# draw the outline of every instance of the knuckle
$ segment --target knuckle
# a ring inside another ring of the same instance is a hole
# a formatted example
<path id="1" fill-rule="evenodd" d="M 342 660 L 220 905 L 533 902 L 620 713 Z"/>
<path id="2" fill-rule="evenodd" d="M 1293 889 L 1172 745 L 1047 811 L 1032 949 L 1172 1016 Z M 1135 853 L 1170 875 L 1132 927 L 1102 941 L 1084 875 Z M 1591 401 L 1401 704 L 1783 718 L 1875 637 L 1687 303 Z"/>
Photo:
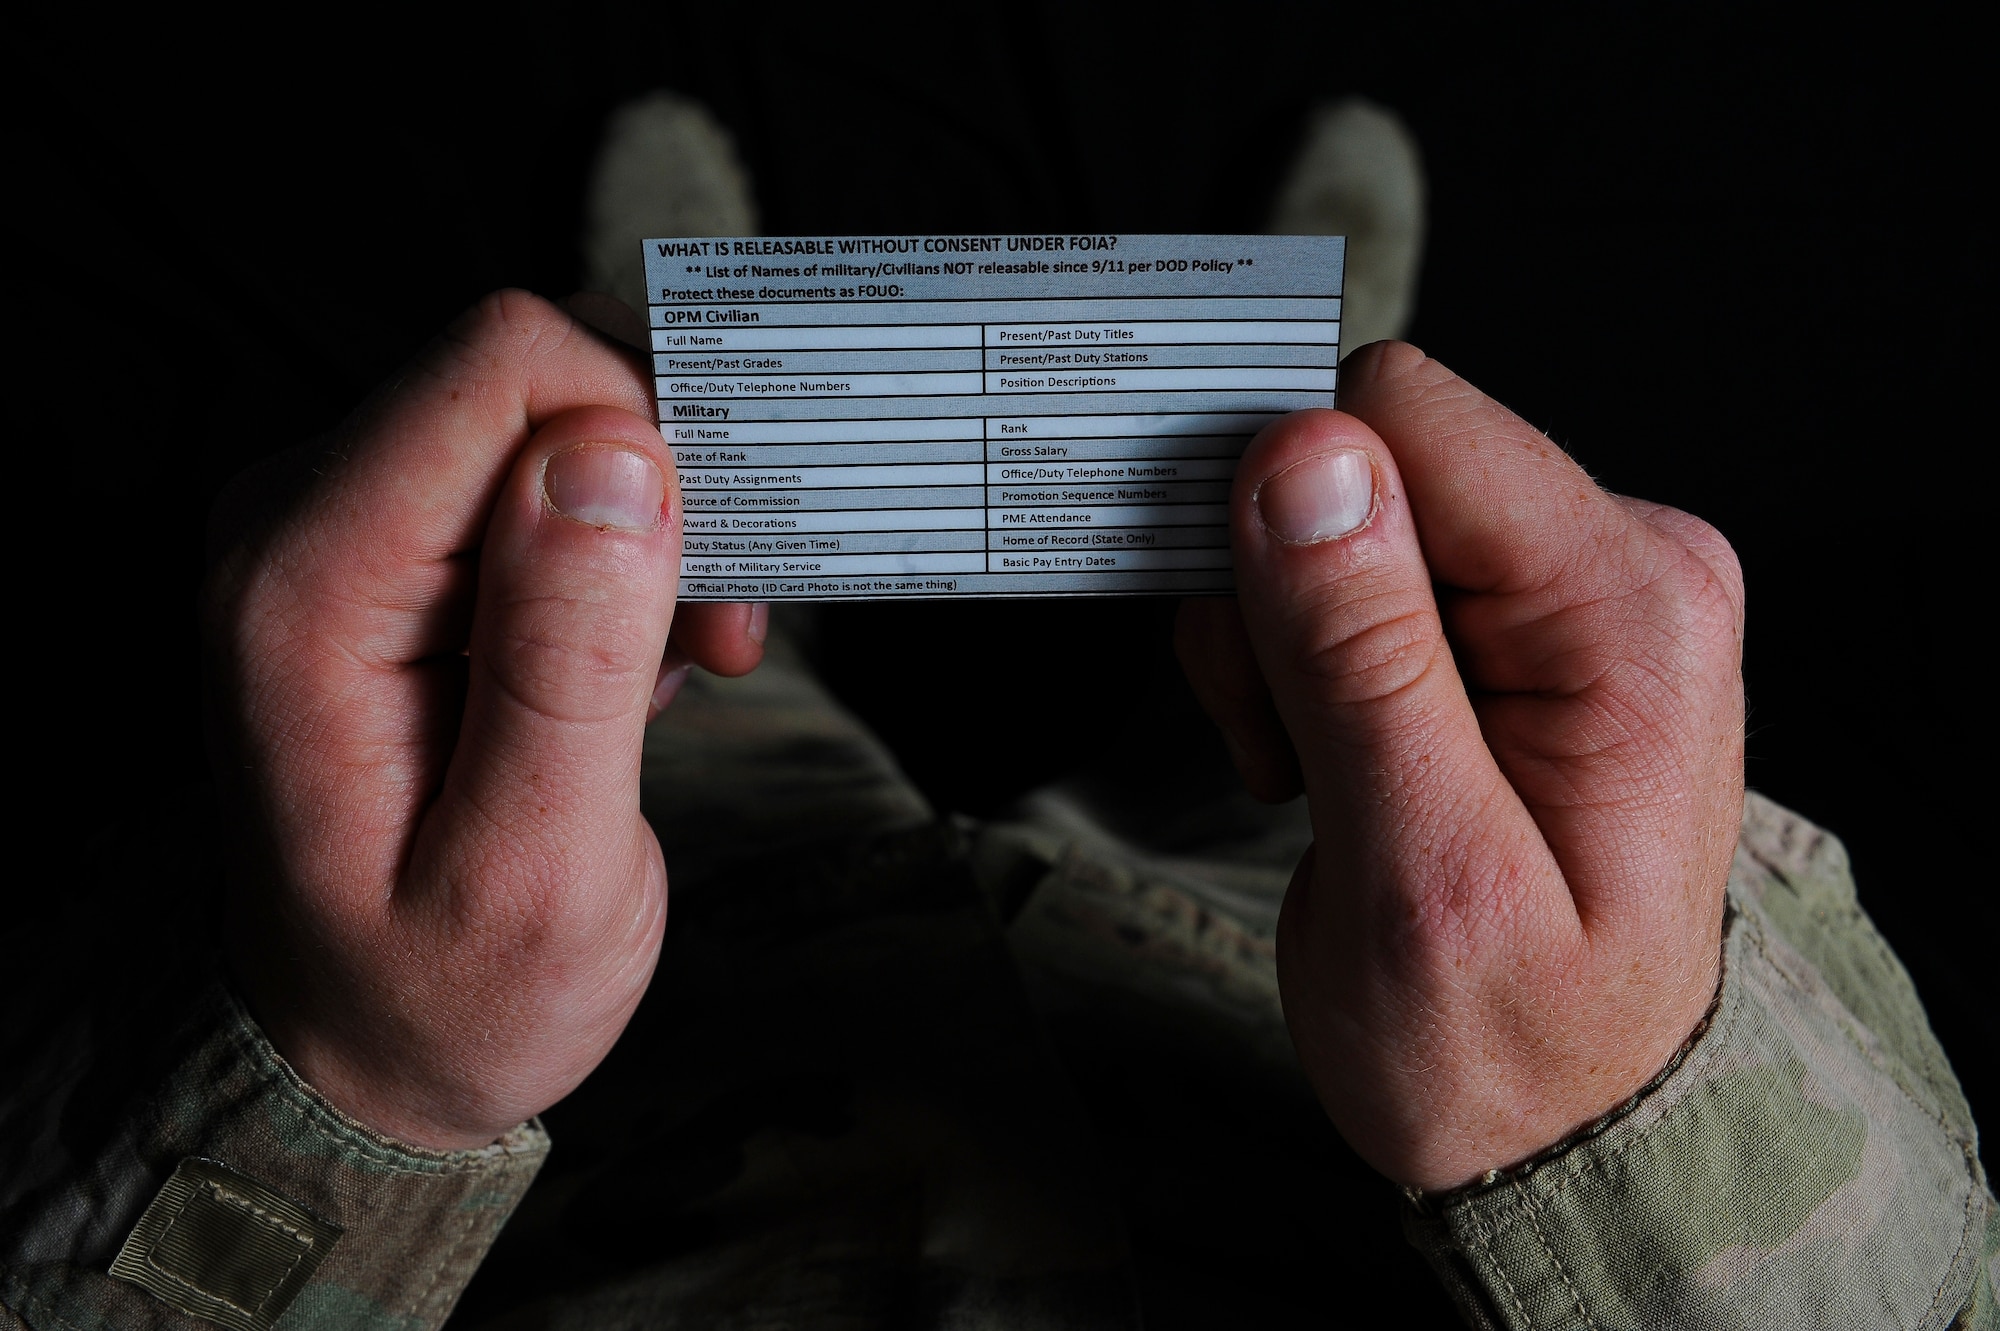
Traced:
<path id="1" fill-rule="evenodd" d="M 1575 576 L 1597 589 L 1595 595 L 1574 595 L 1556 614 L 1569 641 L 1556 694 L 1582 704 L 1564 744 L 1571 755 L 1611 763 L 1646 790 L 1677 789 L 1685 783 L 1680 764 L 1714 726 L 1739 724 L 1733 699 L 1741 698 L 1742 618 L 1734 557 L 1717 535 L 1718 553 L 1705 559 L 1690 542 L 1699 537 L 1684 522 L 1712 530 L 1681 514 L 1662 522 L 1656 514 L 1621 544 L 1600 553 L 1597 565 Z"/>
<path id="2" fill-rule="evenodd" d="M 1526 434 L 1538 448 L 1555 449 L 1544 436 L 1497 407 L 1493 400 L 1444 365 L 1415 346 L 1400 342 L 1377 343 L 1356 353 L 1352 371 L 1342 371 L 1357 393 L 1355 406 L 1364 419 L 1386 423 L 1396 421 L 1419 426 L 1423 434 L 1442 444 L 1483 440 L 1504 425 L 1509 434 Z"/>
<path id="3" fill-rule="evenodd" d="M 1745 582 L 1740 559 L 1730 542 L 1714 526 L 1692 518 L 1703 538 L 1699 544 L 1691 547 L 1694 554 L 1707 571 L 1710 587 L 1719 593 L 1727 605 L 1737 634 L 1741 634 L 1745 609 Z"/>
<path id="4" fill-rule="evenodd" d="M 1598 542 L 1594 551 L 1578 551 L 1574 567 L 1556 581 L 1570 590 L 1570 608 L 1602 622 L 1595 650 L 1582 654 L 1604 666 L 1637 653 L 1655 661 L 1663 681 L 1708 674 L 1720 664 L 1734 665 L 1740 654 L 1742 630 L 1741 572 L 1733 551 L 1712 527 L 1677 512 L 1667 521 L 1659 514 L 1627 530 L 1625 539 Z M 1713 550 L 1703 550 L 1700 542 L 1713 539 Z"/>
<path id="5" fill-rule="evenodd" d="M 1454 444 L 1482 441 L 1496 432 L 1492 401 L 1468 383 L 1447 372 L 1441 377 L 1414 374 L 1407 390 L 1407 408 L 1413 412 L 1420 412 L 1430 431 L 1442 442 Z M 1537 440 L 1551 448 L 1543 436 L 1536 435 Z"/>
<path id="6" fill-rule="evenodd" d="M 1357 388 L 1364 387 L 1374 392 L 1419 390 L 1443 377 L 1452 377 L 1444 367 L 1414 345 L 1396 340 L 1387 340 L 1370 344 L 1356 351 L 1350 359 L 1349 376 Z"/>
<path id="7" fill-rule="evenodd" d="M 1695 659 L 1720 654 L 1733 656 L 1739 649 L 1742 623 L 1741 578 L 1732 552 L 1725 567 L 1719 569 L 1714 561 L 1684 550 L 1667 575 L 1655 583 L 1653 604 L 1664 634 L 1684 644 Z"/>
<path id="8" fill-rule="evenodd" d="M 456 337 L 471 343 L 504 346 L 522 339 L 531 344 L 552 329 L 566 329 L 570 320 L 557 307 L 533 293 L 518 289 L 501 289 L 485 295 L 453 323 L 449 331 Z"/>
<path id="9" fill-rule="evenodd" d="M 567 338 L 572 330 L 571 320 L 560 309 L 533 293 L 516 289 L 504 289 L 487 294 L 447 326 L 439 344 L 439 364 L 433 369 L 445 377 L 469 376 L 478 381 L 502 376 L 509 367 L 533 358 L 539 348 Z"/>
<path id="10" fill-rule="evenodd" d="M 1719 597 L 1740 630 L 1744 606 L 1745 586 L 1740 559 L 1728 539 L 1713 525 L 1685 511 L 1663 506 L 1649 506 L 1642 519 L 1647 527 L 1663 536 L 1665 545 L 1678 558 L 1678 594 L 1691 603 L 1704 603 Z"/>
<path id="11" fill-rule="evenodd" d="M 197 600 L 199 623 L 212 662 L 234 676 L 251 662 L 285 652 L 298 633 L 295 610 L 299 599 L 294 577 L 274 551 L 239 548 L 215 563 L 205 575 Z"/>

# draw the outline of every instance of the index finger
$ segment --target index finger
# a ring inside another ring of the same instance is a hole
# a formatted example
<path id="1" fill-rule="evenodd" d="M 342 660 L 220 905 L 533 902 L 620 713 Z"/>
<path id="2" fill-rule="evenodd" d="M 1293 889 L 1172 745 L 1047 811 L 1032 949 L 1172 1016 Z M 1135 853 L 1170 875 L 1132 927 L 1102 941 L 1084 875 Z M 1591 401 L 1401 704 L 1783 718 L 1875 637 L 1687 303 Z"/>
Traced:
<path id="1" fill-rule="evenodd" d="M 450 325 L 399 379 L 384 387 L 341 432 L 336 450 L 324 460 L 306 518 L 315 539 L 351 540 L 357 527 L 365 530 L 366 543 L 384 558 L 371 562 L 384 570 L 470 552 L 478 547 L 489 512 L 516 456 L 536 429 L 567 410 L 609 405 L 652 420 L 653 390 L 643 370 L 554 305 L 525 291 L 501 291 L 485 298 Z"/>
<path id="2" fill-rule="evenodd" d="M 1629 515 L 1547 436 L 1413 346 L 1383 341 L 1356 351 L 1340 368 L 1339 407 L 1369 424 L 1392 449 L 1413 507 L 1421 516 L 1420 533 L 1425 559 L 1435 579 L 1453 588 L 1482 592 L 1515 592 L 1545 585 L 1574 568 L 1570 553 L 1580 541 L 1630 523 Z M 1562 539 L 1548 539 L 1559 528 Z"/>
<path id="3" fill-rule="evenodd" d="M 1695 518 L 1613 496 L 1540 431 L 1411 345 L 1381 342 L 1356 353 L 1342 368 L 1340 406 L 1372 427 L 1394 453 L 1417 523 L 1419 540 L 1462 671 L 1475 690 L 1547 696 L 1580 695 L 1632 662 L 1647 663 L 1661 680 L 1691 679 L 1702 674 L 1687 649 L 1719 628 L 1741 632 L 1741 575 L 1725 541 Z M 1659 697 L 1668 712 L 1687 700 Z"/>

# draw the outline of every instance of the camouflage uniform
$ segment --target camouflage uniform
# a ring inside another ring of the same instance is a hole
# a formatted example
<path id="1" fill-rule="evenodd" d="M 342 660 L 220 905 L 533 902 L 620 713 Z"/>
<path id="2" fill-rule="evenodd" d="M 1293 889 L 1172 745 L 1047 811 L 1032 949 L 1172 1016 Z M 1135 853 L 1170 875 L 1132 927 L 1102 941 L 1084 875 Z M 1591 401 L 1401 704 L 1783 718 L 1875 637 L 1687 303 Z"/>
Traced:
<path id="1" fill-rule="evenodd" d="M 1704 1028 L 1633 1102 L 1540 1157 L 1453 1195 L 1399 1195 L 1345 1149 L 1305 1090 L 1283 1029 L 1271 954 L 1278 900 L 1308 833 L 1301 808 L 1256 807 L 1184 736 L 1034 795 L 1007 818 L 980 825 L 937 817 L 777 639 L 770 662 L 745 681 L 694 680 L 648 738 L 642 786 L 673 876 L 672 920 L 654 988 L 608 1060 L 571 1099 L 484 1151 L 436 1154 L 388 1141 L 341 1117 L 292 1074 L 221 983 L 148 978 L 147 995 L 53 1006 L 0 1116 L 0 1323 L 47 1331 L 224 1326 L 411 1328 L 863 1327 L 1062 1328 L 1317 1324 L 1335 1318 L 1508 1327 L 1993 1327 L 2000 1229 L 1966 1105 L 1905 974 L 1860 909 L 1837 841 L 1752 795 L 1731 880 L 1722 990 Z M 142 1041 L 131 1013 L 181 1013 Z"/>

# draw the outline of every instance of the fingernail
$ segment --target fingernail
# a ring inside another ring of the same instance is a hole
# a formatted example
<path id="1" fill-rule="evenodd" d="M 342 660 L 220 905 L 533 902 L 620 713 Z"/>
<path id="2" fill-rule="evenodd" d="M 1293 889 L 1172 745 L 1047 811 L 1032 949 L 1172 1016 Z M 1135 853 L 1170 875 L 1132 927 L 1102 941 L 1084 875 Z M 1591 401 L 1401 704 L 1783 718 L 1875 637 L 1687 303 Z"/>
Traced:
<path id="1" fill-rule="evenodd" d="M 1365 451 L 1344 450 L 1311 456 L 1267 479 L 1256 492 L 1255 501 L 1264 526 L 1281 542 L 1298 545 L 1313 544 L 1350 535 L 1366 526 L 1374 512 L 1373 467 Z"/>
<path id="2" fill-rule="evenodd" d="M 545 469 L 544 486 L 549 505 L 564 516 L 597 527 L 641 531 L 651 530 L 659 526 L 665 491 L 664 479 L 652 460 L 635 451 L 614 445 L 585 444 L 560 452 L 550 459 Z"/>
<path id="3" fill-rule="evenodd" d="M 656 715 L 665 710 L 683 686 L 693 668 L 691 663 L 661 672 L 651 697 L 650 708 L 652 714 Z"/>
<path id="4" fill-rule="evenodd" d="M 750 641 L 760 645 L 764 643 L 768 633 L 770 607 L 768 603 L 755 603 L 751 607 L 746 628 L 746 635 Z"/>

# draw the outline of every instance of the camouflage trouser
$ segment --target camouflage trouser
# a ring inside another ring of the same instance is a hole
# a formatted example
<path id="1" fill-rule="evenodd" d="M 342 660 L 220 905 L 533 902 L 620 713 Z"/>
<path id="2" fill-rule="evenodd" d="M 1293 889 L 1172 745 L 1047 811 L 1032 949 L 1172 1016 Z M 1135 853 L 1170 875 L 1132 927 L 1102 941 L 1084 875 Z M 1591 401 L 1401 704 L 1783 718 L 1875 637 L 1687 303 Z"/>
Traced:
<path id="1" fill-rule="evenodd" d="M 672 901 L 665 953 L 645 1004 L 603 1068 L 546 1119 L 557 1147 L 460 1307 L 454 1325 L 520 1327 L 1139 1326 L 1186 1325 L 1319 1323 L 1329 1301 L 1390 1299 L 1411 1320 L 1456 1323 L 1430 1274 L 1396 1229 L 1397 1194 L 1340 1143 L 1302 1083 L 1278 1009 L 1271 943 L 1278 902 L 1308 835 L 1301 807 L 1268 810 L 1239 793 L 1215 744 L 1174 743 L 1029 797 L 1009 820 L 980 825 L 933 812 L 871 735 L 828 696 L 778 632 L 765 665 L 741 681 L 695 677 L 647 737 L 642 796 L 668 856 Z M 1193 750 L 1200 771 L 1161 757 Z"/>
<path id="2" fill-rule="evenodd" d="M 777 636 L 769 663 L 744 681 L 696 680 L 649 736 L 642 788 L 673 874 L 672 919 L 658 980 L 635 1024 L 591 1083 L 547 1117 L 559 1148 L 462 1305 L 465 1324 L 517 1327 L 1177 1327 L 1312 1325 L 1360 1312 L 1405 1326 L 1459 1319 L 1404 1235 L 1423 1249 L 1472 1321 L 1505 1326 L 1945 1325 L 1957 1312 L 1990 1322 L 1995 1236 L 1968 1113 L 1906 977 L 1860 911 L 1838 842 L 1753 795 L 1732 879 L 1725 991 L 1711 1031 L 1639 1104 L 1555 1157 L 1457 1197 L 1409 1202 L 1359 1163 L 1326 1122 L 1300 1079 L 1278 1005 L 1272 943 L 1279 901 L 1310 833 L 1301 804 L 1271 809 L 1248 800 L 1212 741 L 1180 734 L 1119 752 L 985 824 L 938 817 Z"/>

